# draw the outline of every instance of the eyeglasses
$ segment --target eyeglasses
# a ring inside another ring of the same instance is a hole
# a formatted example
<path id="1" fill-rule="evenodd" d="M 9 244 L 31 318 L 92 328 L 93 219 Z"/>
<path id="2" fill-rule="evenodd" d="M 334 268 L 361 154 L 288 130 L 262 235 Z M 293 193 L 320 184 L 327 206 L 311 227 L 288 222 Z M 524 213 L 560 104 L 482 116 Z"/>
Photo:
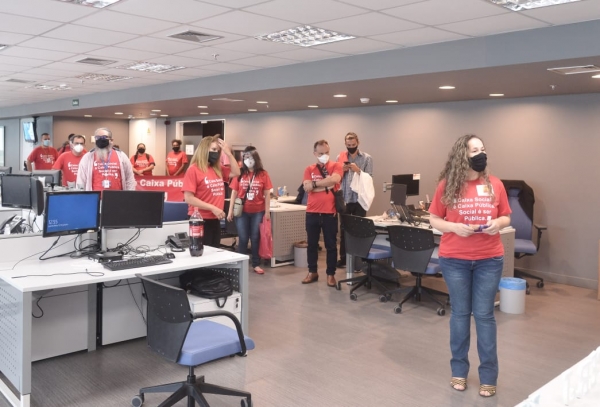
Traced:
<path id="1" fill-rule="evenodd" d="M 83 146 L 85 144 L 83 143 L 79 143 L 73 142 L 73 145 L 77 146 L 75 145 L 79 145 Z"/>

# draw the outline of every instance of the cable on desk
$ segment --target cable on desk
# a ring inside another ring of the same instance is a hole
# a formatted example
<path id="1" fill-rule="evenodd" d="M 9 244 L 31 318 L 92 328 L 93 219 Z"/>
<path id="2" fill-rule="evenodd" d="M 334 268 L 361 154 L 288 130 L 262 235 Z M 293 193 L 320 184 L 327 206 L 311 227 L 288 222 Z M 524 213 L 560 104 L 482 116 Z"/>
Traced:
<path id="1" fill-rule="evenodd" d="M 112 288 L 118 286 L 121 282 L 123 280 L 118 280 L 116 284 L 112 285 L 106 285 L 106 283 L 102 283 L 102 287 L 105 288 Z"/>
<path id="2" fill-rule="evenodd" d="M 103 272 L 95 271 L 88 271 L 87 268 L 85 272 L 60 273 L 58 273 L 39 275 L 34 275 L 36 274 L 30 275 L 14 276 L 10 278 L 14 279 L 32 277 L 43 277 L 64 276 L 69 275 L 86 274 L 92 277 L 101 277 L 105 275 Z"/>
<path id="3" fill-rule="evenodd" d="M 108 249 L 108 251 L 115 252 L 123 252 L 123 254 L 128 254 L 132 249 L 133 248 L 129 245 L 134 241 L 138 239 L 141 233 L 141 229 L 138 228 L 132 237 L 124 243 L 118 243 L 116 247 L 111 249 Z"/>
<path id="4" fill-rule="evenodd" d="M 54 290 L 51 290 L 46 293 L 40 296 L 37 300 L 35 304 L 40 311 L 42 315 L 36 316 L 33 311 L 32 309 L 32 317 L 38 319 L 43 317 L 44 316 L 44 312 L 40 305 L 39 304 L 46 294 L 48 294 Z"/>
<path id="5" fill-rule="evenodd" d="M 50 250 L 49 248 L 46 252 L 42 251 L 32 254 L 21 259 L 14 264 L 11 269 L 12 270 L 21 262 L 27 259 L 37 255 L 41 253 L 46 253 Z M 71 239 L 57 246 L 58 247 L 59 247 L 73 240 L 74 239 Z M 56 244 L 56 243 L 57 242 L 53 243 Z"/>

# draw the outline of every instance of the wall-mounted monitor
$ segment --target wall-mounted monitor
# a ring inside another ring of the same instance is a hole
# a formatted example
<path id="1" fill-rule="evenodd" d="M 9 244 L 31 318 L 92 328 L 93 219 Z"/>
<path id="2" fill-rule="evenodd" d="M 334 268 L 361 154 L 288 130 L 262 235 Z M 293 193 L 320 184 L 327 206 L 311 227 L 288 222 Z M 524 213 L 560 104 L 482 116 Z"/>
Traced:
<path id="1" fill-rule="evenodd" d="M 407 186 L 406 193 L 407 196 L 419 196 L 419 188 L 420 174 L 403 174 L 399 175 L 392 175 L 392 184 L 404 184 Z"/>
<path id="2" fill-rule="evenodd" d="M 48 186 L 52 184 L 55 185 L 61 185 L 61 170 L 32 170 L 32 176 L 40 179 L 44 179 L 44 186 Z"/>
<path id="3" fill-rule="evenodd" d="M 71 192 L 47 192 L 45 203 L 46 209 L 43 227 L 43 237 L 49 237 L 78 234 L 97 231 L 99 230 L 100 206 L 100 191 L 75 191 Z"/>
<path id="4" fill-rule="evenodd" d="M 127 228 L 162 228 L 163 218 L 164 192 L 148 191 L 126 191 L 104 190 L 102 195 L 101 210 L 101 227 L 110 229 Z"/>
<path id="5" fill-rule="evenodd" d="M 9 175 L 5 175 L 1 177 L 0 188 L 0 193 L 2 200 L 2 206 L 16 208 L 31 209 L 31 204 L 30 183 L 31 177 L 28 175 L 20 175 L 13 174 Z"/>
<path id="6" fill-rule="evenodd" d="M 22 122 L 23 132 L 24 141 L 26 142 L 33 143 L 37 143 L 38 140 L 37 135 L 36 129 L 36 125 L 35 121 L 33 122 Z"/>

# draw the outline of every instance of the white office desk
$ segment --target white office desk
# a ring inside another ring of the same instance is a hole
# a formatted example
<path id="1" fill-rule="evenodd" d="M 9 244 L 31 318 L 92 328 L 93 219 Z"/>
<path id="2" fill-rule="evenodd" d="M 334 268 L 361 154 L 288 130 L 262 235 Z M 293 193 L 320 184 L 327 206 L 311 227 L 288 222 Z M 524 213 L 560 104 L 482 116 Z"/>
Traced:
<path id="1" fill-rule="evenodd" d="M 271 215 L 273 242 L 273 256 L 271 259 L 271 267 L 277 267 L 293 263 L 294 259 L 294 243 L 300 241 L 306 241 L 306 231 L 305 226 L 306 206 L 287 203 L 275 202 L 271 208 Z"/>
<path id="2" fill-rule="evenodd" d="M 189 252 L 177 253 L 173 263 L 141 268 L 113 272 L 103 268 L 102 265 L 86 259 L 59 258 L 42 261 L 36 259 L 26 260 L 14 266 L 14 262 L 0 264 L 0 309 L 2 313 L 0 320 L 0 370 L 18 394 L 13 393 L 9 384 L 0 381 L 0 389 L 13 406 L 30 407 L 32 348 L 32 302 L 34 294 L 47 290 L 74 287 L 87 287 L 88 309 L 88 350 L 94 350 L 96 345 L 96 290 L 98 283 L 133 278 L 138 273 L 147 276 L 169 273 L 202 267 L 235 268 L 239 270 L 239 290 L 242 294 L 244 303 L 241 322 L 245 331 L 248 327 L 248 256 L 206 246 L 202 257 L 190 257 Z M 102 273 L 102 275 L 93 276 L 82 274 L 50 276 L 57 273 L 87 272 Z M 13 278 L 15 277 L 35 274 L 39 277 Z"/>

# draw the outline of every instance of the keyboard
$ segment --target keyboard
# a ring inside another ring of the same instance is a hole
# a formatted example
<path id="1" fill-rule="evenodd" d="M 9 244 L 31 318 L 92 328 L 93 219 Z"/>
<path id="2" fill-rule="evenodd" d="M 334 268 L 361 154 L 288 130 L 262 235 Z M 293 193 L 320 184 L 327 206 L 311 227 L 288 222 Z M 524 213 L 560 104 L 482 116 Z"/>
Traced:
<path id="1" fill-rule="evenodd" d="M 428 216 L 430 215 L 429 212 L 425 211 L 421 209 L 415 209 L 410 211 L 413 216 Z"/>
<path id="2" fill-rule="evenodd" d="M 162 264 L 172 263 L 172 260 L 168 259 L 163 255 L 156 255 L 154 256 L 136 257 L 131 259 L 114 261 L 102 263 L 103 267 L 112 271 L 117 271 L 135 268 L 146 267 Z"/>

